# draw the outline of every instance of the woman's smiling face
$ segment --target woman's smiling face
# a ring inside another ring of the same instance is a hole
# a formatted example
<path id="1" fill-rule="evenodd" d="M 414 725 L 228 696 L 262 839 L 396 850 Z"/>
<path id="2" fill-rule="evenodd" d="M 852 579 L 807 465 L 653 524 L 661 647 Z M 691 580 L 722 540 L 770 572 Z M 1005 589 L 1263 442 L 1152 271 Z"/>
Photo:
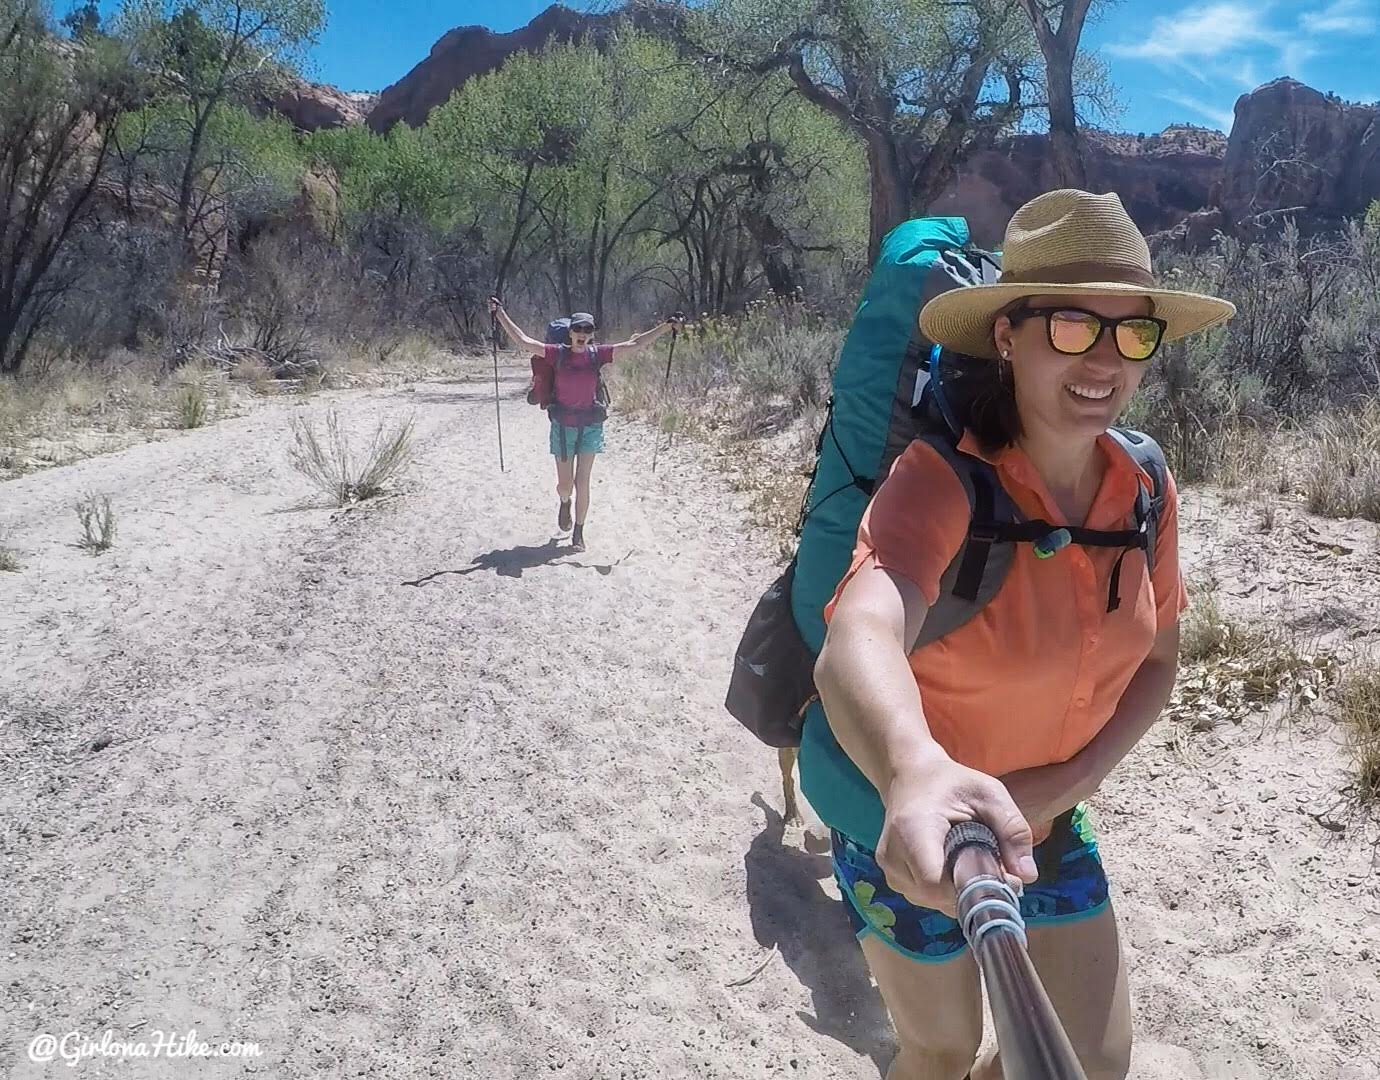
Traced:
<path id="1" fill-rule="evenodd" d="M 1054 348 L 1051 342 L 1050 318 L 1055 318 L 1055 333 L 1059 333 L 1059 319 L 1068 319 L 1070 332 L 1089 336 L 1092 320 L 1072 312 L 1067 316 L 1034 315 L 1013 320 L 1004 314 L 994 323 L 994 337 L 999 351 L 1009 358 L 1015 395 L 1023 426 L 1030 432 L 1034 427 L 1056 435 L 1099 435 L 1111 426 L 1137 389 L 1146 372 L 1147 362 L 1123 359 L 1111 332 L 1104 330 L 1092 348 L 1080 355 L 1069 355 Z M 1024 297 L 1019 306 L 1034 309 L 1078 309 L 1111 319 L 1151 315 L 1152 303 L 1147 297 L 1093 294 Z"/>

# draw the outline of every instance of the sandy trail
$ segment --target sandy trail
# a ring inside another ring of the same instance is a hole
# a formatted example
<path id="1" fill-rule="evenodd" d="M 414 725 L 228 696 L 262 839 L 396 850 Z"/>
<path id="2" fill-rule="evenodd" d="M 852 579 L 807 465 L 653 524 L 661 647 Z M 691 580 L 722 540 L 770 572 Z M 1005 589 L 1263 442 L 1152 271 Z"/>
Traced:
<path id="1" fill-rule="evenodd" d="M 743 620 L 774 571 L 771 540 L 748 527 L 745 504 L 689 445 L 662 454 L 653 478 L 649 430 L 615 421 L 597 471 L 586 554 L 558 542 L 543 414 L 521 402 L 515 368 L 504 381 L 506 474 L 497 469 L 491 384 L 480 377 L 268 405 L 241 419 L 0 485 L 0 520 L 26 569 L 0 578 L 0 1060 L 10 1075 L 453 1077 L 877 1077 L 892 1053 L 886 1017 L 850 937 L 824 864 L 783 833 L 775 760 L 721 710 L 726 674 Z M 1322 728 L 1317 738 L 1229 731 L 1216 759 L 1191 769 L 1151 738 L 1098 800 L 1106 853 L 1125 927 L 1141 1040 L 1133 1074 L 1140 1079 L 1376 1077 L 1380 907 L 1367 853 L 1295 810 L 1338 786 L 1339 753 Z M 418 460 L 398 494 L 344 513 L 322 507 L 285 460 L 292 414 L 320 417 L 329 404 L 360 438 L 380 420 L 416 416 Z M 168 1031 L 259 1043 L 263 1055 L 249 1060 L 85 1060 L 76 1070 L 30 1063 L 28 1042 L 42 1032 L 100 1037 L 107 1028 L 126 1040 Z M 117 547 L 98 558 L 78 552 L 72 502 L 86 490 L 109 494 L 120 519 Z"/>

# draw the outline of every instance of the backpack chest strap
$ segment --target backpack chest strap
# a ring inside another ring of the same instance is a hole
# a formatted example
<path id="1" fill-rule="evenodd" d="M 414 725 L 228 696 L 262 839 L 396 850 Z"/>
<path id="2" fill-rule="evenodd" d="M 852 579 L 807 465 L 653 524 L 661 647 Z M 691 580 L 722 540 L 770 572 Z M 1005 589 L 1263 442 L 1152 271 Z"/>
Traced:
<path id="1" fill-rule="evenodd" d="M 1120 606 L 1120 576 L 1125 557 L 1132 550 L 1146 551 L 1148 567 L 1152 550 L 1144 492 L 1136 501 L 1137 528 L 1121 530 L 1099 530 L 1078 526 L 1056 526 L 1042 519 L 1024 520 L 1000 520 L 996 510 L 996 498 L 990 472 L 974 469 L 969 473 L 973 498 L 973 514 L 953 590 L 956 596 L 971 603 L 977 602 L 993 547 L 997 544 L 1032 543 L 1039 558 L 1048 558 L 1070 544 L 1086 547 L 1121 549 L 1110 577 L 1107 613 L 1115 612 Z"/>

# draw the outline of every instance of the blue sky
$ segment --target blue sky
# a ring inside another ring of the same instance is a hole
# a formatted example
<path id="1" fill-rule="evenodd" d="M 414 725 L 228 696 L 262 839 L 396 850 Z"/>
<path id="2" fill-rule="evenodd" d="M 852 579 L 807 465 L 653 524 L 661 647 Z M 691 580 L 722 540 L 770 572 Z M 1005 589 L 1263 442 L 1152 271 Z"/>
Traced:
<path id="1" fill-rule="evenodd" d="M 1109 6 L 1099 22 L 1085 29 L 1084 46 L 1102 54 L 1119 89 L 1123 112 L 1112 126 L 1128 132 L 1158 131 L 1171 122 L 1188 121 L 1229 130 L 1234 102 L 1243 93 L 1285 73 L 1348 100 L 1376 100 L 1380 95 L 1376 53 L 1380 46 L 1380 0 L 1121 0 Z M 310 77 L 350 90 L 380 90 L 399 79 L 425 57 L 436 40 L 455 26 L 478 24 L 502 32 L 523 26 L 548 6 L 550 0 L 328 0 L 329 24 L 311 59 Z M 585 10 L 610 4 L 567 0 L 567 6 Z M 54 0 L 60 14 L 65 0 Z"/>
<path id="2" fill-rule="evenodd" d="M 1185 120 L 1229 131 L 1234 103 L 1241 94 L 1284 74 L 1348 100 L 1373 101 L 1380 97 L 1375 54 L 1380 45 L 1380 0 L 1270 0 L 1153 4 L 1140 0 L 1123 0 L 1095 26 L 1085 28 L 1084 45 L 1095 49 L 1107 62 L 1125 111 L 1116 127 L 1131 132 L 1160 130 L 1166 123 Z"/>
<path id="3" fill-rule="evenodd" d="M 379 91 L 402 78 L 410 69 L 426 57 L 435 42 L 449 30 L 459 26 L 482 25 L 502 33 L 525 25 L 552 4 L 553 0 L 351 0 L 327 0 L 328 25 L 314 54 L 312 77 L 345 90 Z M 578 10 L 590 10 L 594 5 L 576 0 L 566 0 L 566 6 Z"/>

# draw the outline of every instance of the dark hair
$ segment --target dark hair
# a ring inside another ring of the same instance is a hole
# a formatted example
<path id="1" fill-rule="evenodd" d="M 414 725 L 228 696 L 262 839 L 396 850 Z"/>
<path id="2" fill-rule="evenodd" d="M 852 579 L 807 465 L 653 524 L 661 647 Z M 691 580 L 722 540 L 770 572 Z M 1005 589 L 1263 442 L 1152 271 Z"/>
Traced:
<path id="1" fill-rule="evenodd" d="M 970 430 L 984 450 L 990 452 L 1012 445 L 1023 432 L 1008 363 L 949 352 L 945 350 L 943 384 L 946 399 L 958 423 Z"/>
<path id="2" fill-rule="evenodd" d="M 1016 399 L 1010 363 L 1006 360 L 990 359 L 952 352 L 946 349 L 944 355 L 944 393 L 958 423 L 971 431 L 983 449 L 989 453 L 1013 445 L 1023 431 Z M 1021 296 L 1000 309 L 994 319 L 1009 315 L 1028 302 L 1029 297 Z"/>

